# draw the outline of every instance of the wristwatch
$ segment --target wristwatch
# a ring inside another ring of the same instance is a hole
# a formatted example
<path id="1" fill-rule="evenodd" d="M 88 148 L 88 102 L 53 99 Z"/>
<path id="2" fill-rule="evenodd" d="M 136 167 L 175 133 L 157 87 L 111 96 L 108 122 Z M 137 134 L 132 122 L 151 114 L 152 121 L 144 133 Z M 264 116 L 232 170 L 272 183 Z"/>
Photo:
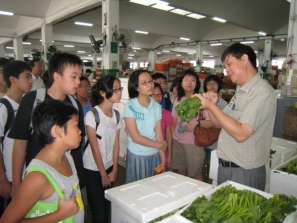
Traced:
<path id="1" fill-rule="evenodd" d="M 200 120 L 196 120 L 198 121 L 198 124 L 196 126 L 200 127 L 201 125 L 201 124 Z"/>

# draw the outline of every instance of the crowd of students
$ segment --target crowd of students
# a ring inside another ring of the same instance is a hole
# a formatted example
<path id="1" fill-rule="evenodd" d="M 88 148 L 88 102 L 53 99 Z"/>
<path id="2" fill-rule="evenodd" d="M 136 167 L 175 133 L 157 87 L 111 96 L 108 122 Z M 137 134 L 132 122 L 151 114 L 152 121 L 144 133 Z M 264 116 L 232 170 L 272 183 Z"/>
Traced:
<path id="1" fill-rule="evenodd" d="M 0 130 L 1 144 L 0 167 L 0 193 L 1 203 L 8 205 L 1 219 L 0 223 L 21 222 L 25 218 L 32 218 L 31 222 L 58 222 L 64 219 L 71 219 L 64 222 L 84 222 L 86 205 L 90 205 L 92 222 L 108 222 L 111 203 L 104 198 L 104 191 L 112 187 L 117 177 L 117 167 L 119 152 L 119 132 L 125 123 L 128 138 L 126 160 L 126 184 L 152 176 L 156 167 L 161 165 L 165 171 L 175 169 L 180 174 L 202 180 L 202 168 L 205 156 L 204 148 L 195 146 L 193 131 L 196 125 L 208 128 L 217 123 L 225 124 L 221 110 L 228 104 L 217 97 L 222 85 L 222 80 L 213 74 L 205 79 L 203 88 L 206 93 L 199 96 L 200 80 L 194 71 L 188 70 L 173 81 L 171 91 L 167 92 L 166 77 L 160 73 L 150 74 L 145 70 L 136 70 L 130 76 L 128 82 L 128 91 L 130 99 L 125 105 L 122 117 L 118 111 L 113 109 L 113 104 L 120 102 L 123 88 L 119 79 L 110 75 L 101 77 L 91 90 L 92 101 L 88 98 L 90 89 L 89 79 L 81 75 L 83 62 L 78 56 L 60 52 L 54 54 L 49 60 L 47 75 L 49 79 L 49 87 L 30 91 L 33 85 L 32 66 L 22 61 L 8 61 L 0 59 L 0 91 L 6 94 L 0 102 Z M 194 95 L 200 98 L 205 109 L 190 121 L 184 122 L 180 120 L 174 108 L 185 99 Z M 240 68 L 252 70 L 250 77 L 259 79 L 247 58 L 250 48 L 238 59 L 227 54 L 226 59 L 246 64 Z M 45 213 L 41 213 L 37 206 L 42 204 L 47 208 Z M 238 126 L 236 119 L 227 123 Z M 48 207 L 48 203 L 56 203 L 55 207 Z M 227 161 L 220 161 L 222 169 Z M 224 158 L 235 167 L 231 160 Z M 229 112 L 236 110 L 234 105 Z M 235 51 L 243 45 L 236 46 Z M 208 157 L 210 149 L 206 149 Z M 241 172 L 246 170 L 240 167 Z M 228 126 L 222 127 L 228 130 Z"/>

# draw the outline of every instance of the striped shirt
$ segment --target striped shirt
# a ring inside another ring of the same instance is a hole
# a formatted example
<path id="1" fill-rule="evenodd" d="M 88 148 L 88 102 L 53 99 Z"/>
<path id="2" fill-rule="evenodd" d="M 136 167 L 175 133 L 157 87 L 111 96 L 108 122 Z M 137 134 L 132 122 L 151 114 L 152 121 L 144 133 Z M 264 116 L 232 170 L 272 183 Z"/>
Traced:
<path id="1" fill-rule="evenodd" d="M 236 163 L 239 166 L 246 169 L 250 169 L 259 167 L 268 163 L 270 151 L 276 111 L 276 99 L 273 88 L 257 74 L 243 86 L 239 88 L 229 103 L 223 111 L 231 117 L 240 123 L 244 123 L 250 125 L 254 129 L 254 133 L 245 141 L 241 143 L 238 142 L 223 129 L 221 131 L 218 141 L 218 149 L 217 154 L 219 158 Z"/>

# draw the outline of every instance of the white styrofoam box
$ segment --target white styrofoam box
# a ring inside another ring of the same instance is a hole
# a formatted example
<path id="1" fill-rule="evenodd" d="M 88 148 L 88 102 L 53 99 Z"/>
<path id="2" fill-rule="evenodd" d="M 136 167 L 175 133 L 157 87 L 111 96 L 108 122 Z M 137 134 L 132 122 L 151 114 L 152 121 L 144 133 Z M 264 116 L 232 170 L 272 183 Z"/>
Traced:
<path id="1" fill-rule="evenodd" d="M 255 192 L 269 199 L 273 197 L 273 195 L 247 186 L 231 181 L 227 181 L 209 191 L 208 191 L 204 194 L 207 199 L 210 200 L 212 195 L 213 194 L 218 190 L 231 184 L 233 186 L 237 189 L 240 190 L 250 190 Z M 192 222 L 180 215 L 187 207 L 191 205 L 192 204 L 189 204 L 176 214 L 174 217 L 174 223 L 192 223 Z M 172 222 L 173 220 L 173 219 L 171 220 Z"/>
<path id="2" fill-rule="evenodd" d="M 271 165 L 271 169 L 273 169 L 277 166 L 285 162 L 289 159 L 294 156 L 297 151 L 297 150 L 293 148 L 276 145 L 272 145 L 271 148 L 272 150 L 276 150 L 277 151 L 273 154 L 272 155 Z"/>
<path id="3" fill-rule="evenodd" d="M 216 154 L 216 150 L 212 150 L 211 153 L 210 169 L 209 174 L 209 178 L 213 180 L 213 181 L 217 181 L 217 175 L 219 163 L 219 160 Z"/>
<path id="4" fill-rule="evenodd" d="M 154 219 L 192 202 L 197 197 L 212 189 L 211 185 L 194 179 L 171 172 L 166 172 L 161 174 L 138 181 L 117 187 L 105 191 L 105 195 L 106 199 L 110 200 L 112 204 L 112 216 L 111 223 L 126 222 L 133 223 L 148 222 Z"/>
<path id="5" fill-rule="evenodd" d="M 280 146 L 284 147 L 288 147 L 297 149 L 297 142 L 292 141 L 285 139 L 280 138 L 272 137 L 272 145 Z"/>
<path id="6" fill-rule="evenodd" d="M 270 193 L 275 194 L 280 194 L 278 193 L 284 194 L 288 196 L 293 196 L 297 198 L 297 175 L 291 174 L 289 174 L 279 169 L 286 165 L 292 160 L 293 160 L 297 159 L 297 156 L 295 156 L 293 157 L 287 161 L 281 164 L 275 168 L 271 170 L 270 181 Z"/>
<path id="7" fill-rule="evenodd" d="M 217 180 L 212 180 L 212 186 L 214 187 L 219 186 L 217 184 Z"/>

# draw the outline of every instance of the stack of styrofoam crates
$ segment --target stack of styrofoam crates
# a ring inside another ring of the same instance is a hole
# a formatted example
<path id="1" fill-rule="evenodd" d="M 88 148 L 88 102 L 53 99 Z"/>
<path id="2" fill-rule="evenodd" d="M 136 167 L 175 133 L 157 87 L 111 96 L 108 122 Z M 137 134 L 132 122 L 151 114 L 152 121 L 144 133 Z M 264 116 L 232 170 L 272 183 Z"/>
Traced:
<path id="1" fill-rule="evenodd" d="M 272 137 L 272 142 L 271 149 L 276 151 L 275 154 L 272 154 L 271 164 L 271 168 L 270 166 L 270 162 L 266 164 L 266 182 L 265 191 L 269 192 L 270 190 L 271 184 L 270 186 L 271 179 L 270 181 L 271 174 L 271 170 L 284 163 L 294 156 L 297 152 L 297 143 L 295 142 L 280 138 Z"/>
<path id="2" fill-rule="evenodd" d="M 297 199 L 297 175 L 293 174 L 290 174 L 281 170 L 280 169 L 285 166 L 291 161 L 297 159 L 297 156 L 295 156 L 271 170 L 270 183 L 270 191 L 268 191 L 272 194 L 284 194 L 288 196 L 293 196 Z"/>
<path id="3" fill-rule="evenodd" d="M 226 181 L 226 182 L 208 191 L 204 194 L 207 199 L 210 200 L 212 195 L 213 194 L 218 190 L 229 185 L 231 185 L 235 187 L 236 189 L 241 190 L 248 190 L 253 191 L 263 196 L 268 199 L 273 197 L 273 195 L 256 189 L 250 187 L 231 181 Z M 181 210 L 176 213 L 176 214 L 166 221 L 162 221 L 162 223 L 192 223 L 192 222 L 182 216 L 181 215 L 181 214 L 185 209 L 191 205 L 192 204 L 189 204 Z M 286 219 L 282 222 L 285 223 L 296 223 L 295 219 L 297 219 L 297 211 L 293 213 L 292 213 L 286 217 Z"/>
<path id="4" fill-rule="evenodd" d="M 213 186 L 217 186 L 217 175 L 219 163 L 219 160 L 216 153 L 216 150 L 212 150 L 211 153 L 210 169 L 209 172 L 209 178 L 212 179 L 212 184 Z"/>
<path id="5" fill-rule="evenodd" d="M 200 181 L 171 172 L 167 172 L 138 181 L 107 190 L 105 193 L 105 198 L 111 201 L 112 211 L 111 223 L 125 222 L 134 223 L 143 223 L 148 222 L 186 205 L 192 202 L 197 197 L 212 189 L 211 185 Z M 166 222 L 171 222 L 167 220 Z"/>

